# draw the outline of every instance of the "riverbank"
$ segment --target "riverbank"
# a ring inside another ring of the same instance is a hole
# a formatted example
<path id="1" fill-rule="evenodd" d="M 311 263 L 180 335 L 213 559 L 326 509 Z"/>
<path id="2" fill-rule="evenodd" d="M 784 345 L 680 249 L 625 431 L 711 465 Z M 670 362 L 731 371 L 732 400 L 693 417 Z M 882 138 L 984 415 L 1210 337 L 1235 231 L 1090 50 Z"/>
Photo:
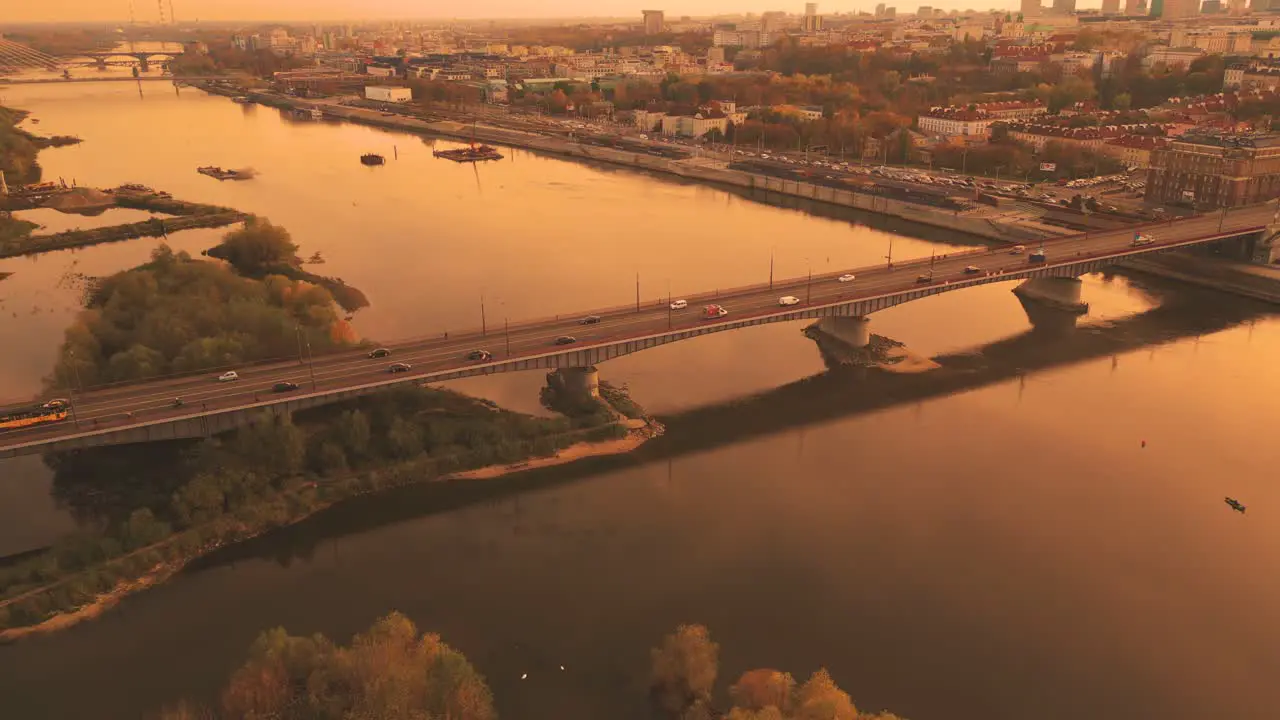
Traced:
<path id="1" fill-rule="evenodd" d="M 767 201 L 773 198 L 794 198 L 893 217 L 930 227 L 969 235 L 991 243 L 1002 244 L 1033 242 L 1053 236 L 1037 228 L 1019 226 L 1002 217 L 991 218 L 942 210 L 933 207 L 855 191 L 762 175 L 726 168 L 724 164 L 695 158 L 675 159 L 659 155 L 573 142 L 563 138 L 483 124 L 468 124 L 445 120 L 431 120 L 324 101 L 295 98 L 272 93 L 248 91 L 247 96 L 260 104 L 283 109 L 319 110 L 328 118 L 416 134 L 442 136 L 461 140 L 493 143 L 582 160 L 623 166 L 675 176 L 693 182 L 707 183 L 734 189 L 747 195 Z M 196 87 L 210 93 L 229 97 L 240 92 L 227 88 L 196 83 Z"/>
<path id="2" fill-rule="evenodd" d="M 664 429 L 653 419 L 633 420 L 618 418 L 618 412 L 603 404 L 606 414 L 582 418 L 590 423 L 603 416 L 605 424 L 591 424 L 552 435 L 535 435 L 519 441 L 509 438 L 499 441 L 503 456 L 516 452 L 517 461 L 492 462 L 494 452 L 488 448 L 451 456 L 421 456 L 345 474 L 321 476 L 309 474 L 288 478 L 279 492 L 259 497 L 250 504 L 229 510 L 204 523 L 189 526 L 146 545 L 38 587 L 29 588 L 0 602 L 0 639 L 0 643 L 12 642 L 34 635 L 58 631 L 99 616 L 128 596 L 164 582 L 195 560 L 226 547 L 308 519 L 354 497 L 425 482 L 454 482 L 493 479 L 528 470 L 568 464 L 584 459 L 633 452 Z M 448 406 L 463 402 L 475 413 L 483 413 L 495 419 L 509 415 L 478 400 L 431 390 L 446 401 L 438 409 L 448 412 Z M 328 430 L 311 425 L 313 433 L 324 434 L 350 421 L 351 411 L 324 410 Z"/>

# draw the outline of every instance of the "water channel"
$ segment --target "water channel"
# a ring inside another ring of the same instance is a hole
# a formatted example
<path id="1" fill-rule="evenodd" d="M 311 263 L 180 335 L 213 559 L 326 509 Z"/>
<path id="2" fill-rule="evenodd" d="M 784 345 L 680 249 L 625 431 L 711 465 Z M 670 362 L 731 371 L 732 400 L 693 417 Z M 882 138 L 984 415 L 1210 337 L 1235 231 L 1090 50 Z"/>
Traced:
<path id="1" fill-rule="evenodd" d="M 945 295 L 875 314 L 872 329 L 927 355 L 985 350 L 973 363 L 1006 368 L 940 385 L 924 376 L 889 381 L 828 370 L 794 323 L 727 333 L 622 358 L 600 370 L 670 422 L 668 435 L 635 455 L 461 488 L 419 488 L 350 505 L 298 527 L 231 550 L 71 631 L 0 648 L 0 697 L 15 717 L 134 718 L 180 697 L 211 698 L 258 631 L 276 625 L 343 638 L 395 608 L 463 650 L 489 678 L 504 716 L 516 718 L 645 718 L 646 649 L 679 622 L 703 622 L 722 644 L 722 676 L 768 665 L 802 676 L 823 665 L 865 710 L 886 708 L 913 719 L 1277 717 L 1280 649 L 1280 531 L 1268 514 L 1279 503 L 1270 433 L 1280 418 L 1273 361 L 1280 346 L 1280 323 L 1267 309 L 1208 293 L 1121 277 L 1090 276 L 1084 286 L 1091 313 L 1074 332 L 1029 334 L 1027 317 L 1004 283 Z M 8 88 L 5 102 L 34 111 L 40 133 L 80 135 L 84 144 L 41 153 L 45 177 L 101 186 L 137 181 L 189 199 L 256 212 L 290 228 L 304 257 L 320 251 L 327 263 L 317 268 L 366 291 L 373 304 L 354 319 L 367 338 L 401 338 L 479 325 L 482 295 L 490 323 L 633 302 L 637 275 L 644 300 L 767 280 L 771 258 L 778 278 L 857 267 L 895 259 L 955 251 L 964 238 L 917 239 L 850 220 L 759 204 L 722 190 L 511 150 L 506 160 L 472 168 L 431 158 L 432 141 L 350 125 L 293 121 L 276 112 L 151 82 Z M 0 341 L 0 398 L 36 392 L 79 303 L 83 279 L 141 263 L 158 240 L 135 241 L 1 262 Z M 0 555 L 39 547 L 74 524 L 50 496 L 48 473 L 37 458 L 0 462 Z M 542 376 L 530 372 L 453 384 L 517 409 L 533 410 Z M 194 172 L 206 163 L 257 171 L 251 181 L 221 183 Z M 217 241 L 215 230 L 175 234 L 169 244 L 196 253 Z M 31 217 L 52 230 L 98 223 L 101 218 Z M 357 156 L 371 150 L 389 157 L 382 168 L 362 168 Z M 1247 501 L 1247 518 L 1229 512 L 1224 494 Z M 1116 338 L 1109 353 L 1086 352 L 1098 338 Z"/>

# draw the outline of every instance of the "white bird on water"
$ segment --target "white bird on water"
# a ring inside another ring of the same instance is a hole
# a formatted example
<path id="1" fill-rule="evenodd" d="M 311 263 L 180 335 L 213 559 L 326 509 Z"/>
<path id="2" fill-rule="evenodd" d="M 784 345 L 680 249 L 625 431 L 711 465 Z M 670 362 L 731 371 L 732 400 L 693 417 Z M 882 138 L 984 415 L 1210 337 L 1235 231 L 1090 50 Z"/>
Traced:
<path id="1" fill-rule="evenodd" d="M 528 673 L 524 673 L 521 677 L 522 680 L 527 679 L 528 675 Z"/>

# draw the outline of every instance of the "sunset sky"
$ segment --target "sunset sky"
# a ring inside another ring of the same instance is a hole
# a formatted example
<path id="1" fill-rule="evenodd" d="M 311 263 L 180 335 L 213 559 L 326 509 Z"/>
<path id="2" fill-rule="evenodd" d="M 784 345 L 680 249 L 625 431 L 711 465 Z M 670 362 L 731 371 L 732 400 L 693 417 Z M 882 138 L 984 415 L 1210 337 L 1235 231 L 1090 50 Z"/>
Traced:
<path id="1" fill-rule="evenodd" d="M 641 9 L 663 9 L 669 17 L 780 10 L 795 13 L 803 12 L 803 0 L 680 0 L 670 3 L 665 0 L 639 4 L 634 0 L 555 0 L 543 3 L 531 3 L 526 0 L 470 0 L 466 2 L 448 2 L 441 0 L 164 0 L 166 15 L 170 1 L 178 21 L 273 20 L 328 21 L 350 19 L 426 18 L 636 17 L 638 22 Z M 131 0 L 0 0 L 4 8 L 0 23 L 52 21 L 128 22 Z M 945 9 L 1016 7 L 1016 0 L 924 0 L 886 1 L 887 5 L 898 7 L 899 12 L 912 12 L 919 3 Z M 877 2 L 871 1 L 826 3 L 819 1 L 820 13 L 871 11 Z M 157 0 L 133 0 L 135 17 L 140 21 L 153 22 L 158 19 Z"/>

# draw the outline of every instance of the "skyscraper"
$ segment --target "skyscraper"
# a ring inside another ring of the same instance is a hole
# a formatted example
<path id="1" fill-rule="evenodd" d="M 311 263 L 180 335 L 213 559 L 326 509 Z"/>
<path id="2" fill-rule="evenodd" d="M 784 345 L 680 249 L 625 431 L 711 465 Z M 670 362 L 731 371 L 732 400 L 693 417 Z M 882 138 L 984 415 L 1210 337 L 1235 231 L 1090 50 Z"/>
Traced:
<path id="1" fill-rule="evenodd" d="M 1139 4 L 1140 0 L 1125 0 L 1124 13 L 1127 16 L 1134 16 L 1140 14 Z"/>
<path id="2" fill-rule="evenodd" d="M 1119 0 L 1102 0 L 1101 11 L 1103 15 L 1115 15 L 1119 14 L 1120 2 Z"/>
<path id="3" fill-rule="evenodd" d="M 805 3 L 805 11 L 802 28 L 806 32 L 815 32 L 821 30 L 822 18 L 817 13 L 817 3 Z"/>
<path id="4" fill-rule="evenodd" d="M 664 28 L 664 12 L 660 10 L 643 10 L 642 13 L 644 21 L 644 31 L 646 35 L 656 35 L 662 33 Z"/>
<path id="5" fill-rule="evenodd" d="M 1020 7 L 1020 11 L 1024 18 L 1029 18 L 1038 16 L 1042 14 L 1041 0 L 1021 0 Z"/>
<path id="6" fill-rule="evenodd" d="M 1053 0 L 1053 6 L 1054 14 L 1063 15 L 1069 15 L 1074 14 L 1076 4 L 1075 0 Z"/>

